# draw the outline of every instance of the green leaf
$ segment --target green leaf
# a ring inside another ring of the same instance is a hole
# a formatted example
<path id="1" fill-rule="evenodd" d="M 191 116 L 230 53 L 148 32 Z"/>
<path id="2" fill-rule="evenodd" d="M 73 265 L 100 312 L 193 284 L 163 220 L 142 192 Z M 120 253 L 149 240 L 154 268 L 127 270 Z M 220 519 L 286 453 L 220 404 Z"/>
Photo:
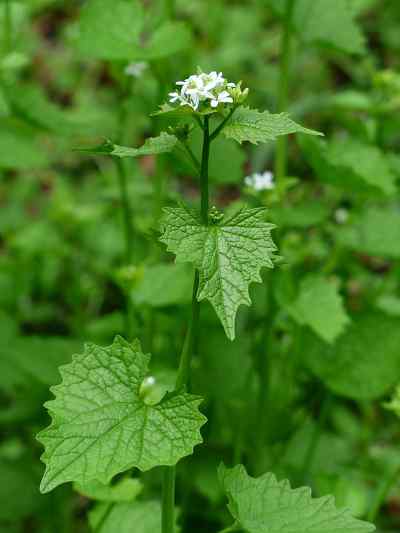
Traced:
<path id="1" fill-rule="evenodd" d="M 184 22 L 166 22 L 154 30 L 149 32 L 145 24 L 143 9 L 138 0 L 116 0 L 111 11 L 107 0 L 89 0 L 86 6 L 82 8 L 76 44 L 79 51 L 86 56 L 99 59 L 136 61 L 143 60 L 160 60 L 188 48 L 191 44 L 191 33 L 189 27 Z"/>
<path id="2" fill-rule="evenodd" d="M 133 58 L 136 49 L 143 23 L 143 11 L 138 0 L 114 0 L 111 10 L 108 0 L 90 0 L 82 7 L 78 31 L 78 36 L 76 44 L 81 53 L 92 58 L 112 60 L 129 60 Z"/>
<path id="3" fill-rule="evenodd" d="M 16 389 L 31 390 L 34 388 L 47 388 L 58 378 L 58 367 L 62 364 L 66 363 L 70 358 L 71 351 L 78 349 L 80 343 L 74 339 L 59 337 L 48 337 L 26 336 L 13 339 L 2 338 L 0 342 L 0 372 L 2 376 L 1 384 L 0 388 L 10 391 Z"/>
<path id="4" fill-rule="evenodd" d="M 349 322 L 349 318 L 344 308 L 341 296 L 339 295 L 337 285 L 319 276 L 310 276 L 302 281 L 299 294 L 297 298 L 289 307 L 289 312 L 297 322 L 303 325 L 307 325 L 326 342 L 331 343 L 344 331 Z"/>
<path id="5" fill-rule="evenodd" d="M 145 268 L 142 279 L 137 283 L 131 291 L 131 296 L 136 305 L 149 305 L 156 308 L 174 305 L 190 303 L 193 281 L 193 273 L 188 265 L 164 264 L 159 264 L 150 266 Z"/>
<path id="6" fill-rule="evenodd" d="M 371 255 L 396 259 L 400 258 L 400 213 L 396 207 L 385 206 L 387 207 L 372 207 L 365 210 L 360 219 L 353 227 L 354 233 L 354 241 L 351 246 L 359 252 Z"/>
<path id="7" fill-rule="evenodd" d="M 238 307 L 242 304 L 251 305 L 248 287 L 251 282 L 261 282 L 260 271 L 261 267 L 273 268 L 273 261 L 276 247 L 271 238 L 271 231 L 275 226 L 265 222 L 265 208 L 243 209 L 232 216 L 210 224 L 206 226 L 202 224 L 199 213 L 184 206 L 178 208 L 165 208 L 166 215 L 162 224 L 163 233 L 160 240 L 166 244 L 169 251 L 175 253 L 177 262 L 191 262 L 199 269 L 200 281 L 197 297 L 199 301 L 206 299 L 210 301 L 223 325 L 228 338 L 233 340 L 235 336 L 235 319 Z"/>
<path id="8" fill-rule="evenodd" d="M 322 380 L 327 387 L 337 394 L 355 399 L 373 399 L 381 397 L 400 380 L 400 320 L 396 318 L 387 316 L 382 313 L 372 313 L 353 318 L 345 333 L 341 335 L 333 345 L 328 345 L 310 333 L 304 332 L 302 338 L 302 346 L 304 361 L 314 374 Z M 383 357 L 385 364 L 381 363 Z"/>
<path id="9" fill-rule="evenodd" d="M 330 217 L 330 210 L 327 204 L 325 204 L 321 201 L 316 202 L 315 199 L 304 199 L 306 200 L 289 205 L 276 205 L 272 207 L 270 212 L 272 220 L 280 227 L 284 227 L 305 228 L 318 225 L 323 223 Z"/>
<path id="10" fill-rule="evenodd" d="M 219 469 L 219 476 L 229 501 L 228 509 L 241 528 L 251 533 L 368 533 L 376 530 L 372 524 L 353 518 L 347 509 L 336 509 L 333 496 L 325 496 L 321 498 L 312 498 L 310 488 L 306 487 L 292 489 L 288 480 L 278 481 L 272 473 L 267 473 L 258 478 L 251 478 L 241 464 L 229 470 L 222 464 Z"/>
<path id="11" fill-rule="evenodd" d="M 71 363 L 61 368 L 62 382 L 51 389 L 56 398 L 46 404 L 53 423 L 39 434 L 38 439 L 46 447 L 42 458 L 47 467 L 41 484 L 41 492 L 47 492 L 64 482 L 73 481 L 83 484 L 95 479 L 107 484 L 113 476 L 135 466 L 144 471 L 156 466 L 176 464 L 179 459 L 192 453 L 194 446 L 202 442 L 200 430 L 206 419 L 198 410 L 201 398 L 183 392 L 166 395 L 158 405 L 147 405 L 142 398 L 140 388 L 147 373 L 150 356 L 143 354 L 138 340 L 131 344 L 117 336 L 112 345 L 104 348 L 91 344 L 87 345 L 83 354 L 75 355 Z"/>
<path id="12" fill-rule="evenodd" d="M 91 499 L 99 501 L 110 502 L 130 502 L 136 499 L 136 498 L 141 492 L 143 488 L 142 484 L 138 479 L 130 478 L 124 478 L 112 485 L 107 485 L 95 480 L 89 482 L 84 485 L 76 483 L 74 485 L 74 489 L 81 494 Z"/>
<path id="13" fill-rule="evenodd" d="M 246 107 L 239 107 L 222 131 L 227 138 L 233 139 L 240 143 L 244 141 L 248 141 L 254 144 L 263 143 L 270 141 L 274 141 L 280 136 L 295 133 L 303 133 L 313 135 L 323 135 L 319 132 L 302 127 L 289 118 L 286 113 L 278 114 L 272 114 L 267 111 L 262 112 Z"/>
<path id="14" fill-rule="evenodd" d="M 148 138 L 140 148 L 134 148 L 117 145 L 108 140 L 96 147 L 80 149 L 78 151 L 84 152 L 95 155 L 109 155 L 121 158 L 128 157 L 135 157 L 147 155 L 155 155 L 163 153 L 171 152 L 174 148 L 177 142 L 177 138 L 173 135 L 162 132 L 158 137 Z"/>
<path id="15" fill-rule="evenodd" d="M 304 42 L 322 45 L 335 48 L 348 53 L 361 54 L 365 53 L 365 39 L 360 28 L 354 20 L 354 10 L 351 9 L 349 0 L 335 0 L 335 4 L 333 8 L 331 0 L 297 0 L 294 7 L 293 18 L 294 24 L 301 38 Z"/>
<path id="16" fill-rule="evenodd" d="M 93 529 L 98 533 L 132 533 L 132 527 L 135 533 L 161 533 L 161 507 L 159 503 L 155 501 L 148 501 L 146 502 L 122 503 L 113 506 L 109 509 L 105 507 L 105 513 L 100 512 L 97 520 L 93 512 L 90 522 Z"/>
<path id="17" fill-rule="evenodd" d="M 305 155 L 320 180 L 344 189 L 359 192 L 382 192 L 388 195 L 395 194 L 397 190 L 395 185 L 396 177 L 393 172 L 391 166 L 384 153 L 374 146 L 365 144 L 351 138 L 334 140 L 328 143 L 310 138 L 302 138 L 301 145 Z"/>

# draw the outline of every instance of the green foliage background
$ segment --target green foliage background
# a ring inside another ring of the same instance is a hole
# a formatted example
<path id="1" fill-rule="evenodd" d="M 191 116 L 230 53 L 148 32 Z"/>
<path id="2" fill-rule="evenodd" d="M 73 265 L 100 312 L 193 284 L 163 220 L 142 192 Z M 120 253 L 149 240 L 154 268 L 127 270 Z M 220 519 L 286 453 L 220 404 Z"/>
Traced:
<path id="1" fill-rule="evenodd" d="M 0 0 L 0 532 L 125 533 L 138 523 L 138 533 L 158 532 L 161 473 L 157 468 L 142 474 L 133 469 L 134 480 L 124 477 L 104 495 L 104 488 L 63 485 L 45 496 L 39 493 L 42 447 L 34 436 L 50 422 L 42 404 L 53 397 L 48 388 L 60 382 L 59 366 L 71 361 L 72 354 L 82 353 L 84 341 L 108 346 L 117 334 L 140 337 L 145 352 L 151 352 L 156 400 L 172 387 L 190 310 L 192 267 L 175 261 L 158 240 L 163 205 L 175 206 L 181 196 L 192 207 L 199 203 L 197 170 L 177 145 L 170 154 L 146 155 L 146 147 L 134 154 L 144 157 L 120 160 L 128 179 L 127 195 L 131 203 L 134 228 L 134 250 L 126 251 L 117 167 L 112 159 L 75 151 L 80 147 L 102 145 L 105 139 L 134 149 L 165 128 L 175 116 L 150 118 L 178 81 L 193 73 L 198 65 L 205 71 L 215 70 L 251 89 L 247 104 L 261 111 L 282 112 L 279 83 L 284 0 L 153 0 L 146 2 L 127 0 Z M 400 529 L 400 430 L 397 395 L 385 409 L 400 379 L 400 5 L 397 0 L 295 0 L 290 35 L 292 49 L 287 110 L 295 121 L 324 133 L 325 137 L 290 136 L 288 142 L 288 174 L 275 190 L 256 192 L 243 185 L 245 175 L 274 169 L 276 143 L 238 145 L 242 135 L 233 122 L 213 146 L 210 165 L 211 203 L 229 214 L 239 207 L 267 208 L 267 220 L 278 227 L 272 232 L 281 257 L 274 270 L 263 270 L 263 284 L 251 285 L 252 307 L 240 307 L 236 323 L 236 340 L 229 342 L 210 303 L 202 302 L 198 355 L 194 362 L 192 392 L 206 398 L 201 409 L 210 421 L 201 431 L 207 446 L 198 446 L 178 471 L 177 490 L 181 531 L 215 532 L 230 523 L 223 486 L 231 483 L 227 469 L 223 483 L 218 478 L 218 465 L 242 462 L 252 476 L 272 471 L 278 479 L 289 478 L 292 486 L 310 485 L 316 497 L 334 494 L 337 508 L 348 507 L 356 518 L 375 520 L 380 533 L 394 533 Z M 126 75 L 126 66 L 139 61 L 147 64 L 139 78 Z M 197 156 L 200 139 L 194 133 L 189 143 Z M 124 309 L 130 308 L 129 332 Z"/>

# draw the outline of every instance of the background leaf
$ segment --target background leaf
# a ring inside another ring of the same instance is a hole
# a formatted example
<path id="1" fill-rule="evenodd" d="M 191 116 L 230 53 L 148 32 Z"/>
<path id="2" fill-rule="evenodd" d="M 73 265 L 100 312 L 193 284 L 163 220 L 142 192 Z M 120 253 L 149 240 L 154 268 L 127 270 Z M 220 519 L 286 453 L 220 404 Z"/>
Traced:
<path id="1" fill-rule="evenodd" d="M 302 281 L 299 294 L 297 298 L 289 307 L 289 311 L 296 321 L 303 325 L 307 325 L 324 340 L 329 343 L 333 342 L 345 329 L 349 321 L 336 285 L 328 280 L 318 276 L 310 276 Z"/>
<path id="2" fill-rule="evenodd" d="M 302 351 L 305 362 L 309 367 L 331 390 L 337 394 L 356 399 L 371 399 L 378 398 L 383 395 L 400 380 L 400 353 L 398 348 L 400 341 L 400 320 L 378 313 L 372 313 L 353 319 L 345 332 L 330 346 L 311 334 L 304 334 L 302 342 Z M 378 364 L 383 358 L 386 364 Z"/>

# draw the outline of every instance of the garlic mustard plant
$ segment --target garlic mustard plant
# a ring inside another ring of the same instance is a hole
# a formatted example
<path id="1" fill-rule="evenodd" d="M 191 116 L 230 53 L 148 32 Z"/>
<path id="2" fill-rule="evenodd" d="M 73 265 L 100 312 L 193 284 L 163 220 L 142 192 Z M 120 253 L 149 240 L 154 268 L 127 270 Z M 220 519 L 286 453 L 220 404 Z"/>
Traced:
<path id="1" fill-rule="evenodd" d="M 116 145 L 109 141 L 89 151 L 95 154 L 107 154 L 117 159 L 170 152 L 180 146 L 195 165 L 199 172 L 200 206 L 167 207 L 161 222 L 161 241 L 179 262 L 190 263 L 193 269 L 192 307 L 191 316 L 181 354 L 173 391 L 155 404 L 147 399 L 155 382 L 154 377 L 146 377 L 149 357 L 143 354 L 139 341 L 132 344 L 118 337 L 107 349 L 91 345 L 62 371 L 63 382 L 53 390 L 56 398 L 47 404 L 53 419 L 52 425 L 41 433 L 39 438 L 45 447 L 46 472 L 41 485 L 45 492 L 66 481 L 85 483 L 95 479 L 107 484 L 113 476 L 134 466 L 144 471 L 157 465 L 164 466 L 162 533 L 173 533 L 175 529 L 175 465 L 201 441 L 200 429 L 206 420 L 199 410 L 199 398 L 189 393 L 192 360 L 197 349 L 195 340 L 200 331 L 200 302 L 206 299 L 212 304 L 228 338 L 234 340 L 236 333 L 235 322 L 238 309 L 242 304 L 250 305 L 249 284 L 262 281 L 260 272 L 263 267 L 273 268 L 277 249 L 272 239 L 273 225 L 266 220 L 267 214 L 264 208 L 242 208 L 232 213 L 223 213 L 214 206 L 210 209 L 209 166 L 214 141 L 221 135 L 243 142 L 266 142 L 278 136 L 299 132 L 315 135 L 319 133 L 299 126 L 285 115 L 276 115 L 251 109 L 242 105 L 249 95 L 248 89 L 241 89 L 241 83 L 228 82 L 221 72 L 213 71 L 207 74 L 200 71 L 175 84 L 181 89 L 169 94 L 169 104 L 163 105 L 157 115 L 183 110 L 185 121 L 174 125 L 154 138 L 147 139 L 141 148 L 132 148 Z M 199 128 L 202 136 L 201 157 L 199 162 L 188 144 L 195 126 Z M 266 174 L 251 177 L 251 182 L 257 189 L 273 187 L 272 175 Z M 70 396 L 72 392 L 82 399 L 96 398 L 96 410 L 92 410 L 88 404 L 78 405 Z"/>

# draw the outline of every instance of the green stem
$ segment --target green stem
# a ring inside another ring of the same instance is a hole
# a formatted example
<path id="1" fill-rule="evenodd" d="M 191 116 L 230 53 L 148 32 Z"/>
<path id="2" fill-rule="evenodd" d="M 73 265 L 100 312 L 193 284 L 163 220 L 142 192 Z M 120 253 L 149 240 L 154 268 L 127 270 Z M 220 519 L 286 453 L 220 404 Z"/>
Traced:
<path id="1" fill-rule="evenodd" d="M 189 384 L 191 360 L 193 352 L 194 342 L 195 335 L 197 331 L 199 323 L 200 307 L 197 299 L 197 295 L 199 283 L 199 273 L 197 269 L 194 278 L 192 297 L 192 307 L 191 316 L 180 359 L 179 367 L 175 387 L 177 391 Z"/>
<path id="2" fill-rule="evenodd" d="M 209 116 L 205 115 L 204 119 L 203 132 L 204 130 L 203 139 L 202 159 L 201 162 L 200 176 L 201 184 L 200 182 L 201 190 L 201 215 L 203 224 L 208 225 L 209 199 L 208 171 L 208 166 L 210 147 L 210 142 L 211 142 L 209 130 Z"/>
<path id="3" fill-rule="evenodd" d="M 12 21 L 11 4 L 10 0 L 5 0 L 4 9 L 4 50 L 6 55 L 11 51 L 12 47 Z"/>
<path id="4" fill-rule="evenodd" d="M 294 0 L 286 0 L 286 12 L 283 21 L 283 25 L 281 41 L 280 78 L 279 78 L 277 111 L 280 112 L 287 110 L 288 101 L 289 79 L 291 60 L 291 39 L 292 35 L 291 28 L 291 23 L 294 4 Z M 282 193 L 282 181 L 285 177 L 287 173 L 287 136 L 280 136 L 277 141 L 276 148 L 275 171 L 275 175 L 278 191 Z"/>
<path id="5" fill-rule="evenodd" d="M 175 529 L 175 478 L 176 470 L 175 465 L 171 467 L 165 467 L 164 472 L 163 484 L 162 505 L 162 533 L 174 533 Z"/>
<path id="6" fill-rule="evenodd" d="M 193 355 L 196 336 L 198 335 L 200 311 L 200 305 L 197 299 L 197 295 L 199 283 L 199 273 L 197 269 L 195 272 L 192 295 L 192 303 L 191 316 L 180 359 L 179 367 L 175 387 L 175 392 L 189 385 L 192 355 Z M 174 507 L 175 505 L 175 479 L 176 471 L 175 467 L 165 467 L 164 473 L 163 486 L 162 523 L 162 533 L 174 533 L 175 529 Z M 205 116 L 203 129 L 204 133 L 203 142 L 202 161 L 200 170 L 201 188 L 201 212 L 204 225 L 208 223 L 208 170 L 210 146 L 209 129 L 209 119 Z"/>
<path id="7" fill-rule="evenodd" d="M 400 474 L 400 466 L 398 464 L 395 469 L 390 469 L 388 473 L 383 478 L 380 482 L 377 489 L 375 494 L 367 517 L 367 520 L 374 523 L 377 517 L 382 506 L 385 502 L 390 491 L 393 486 L 399 478 Z"/>

